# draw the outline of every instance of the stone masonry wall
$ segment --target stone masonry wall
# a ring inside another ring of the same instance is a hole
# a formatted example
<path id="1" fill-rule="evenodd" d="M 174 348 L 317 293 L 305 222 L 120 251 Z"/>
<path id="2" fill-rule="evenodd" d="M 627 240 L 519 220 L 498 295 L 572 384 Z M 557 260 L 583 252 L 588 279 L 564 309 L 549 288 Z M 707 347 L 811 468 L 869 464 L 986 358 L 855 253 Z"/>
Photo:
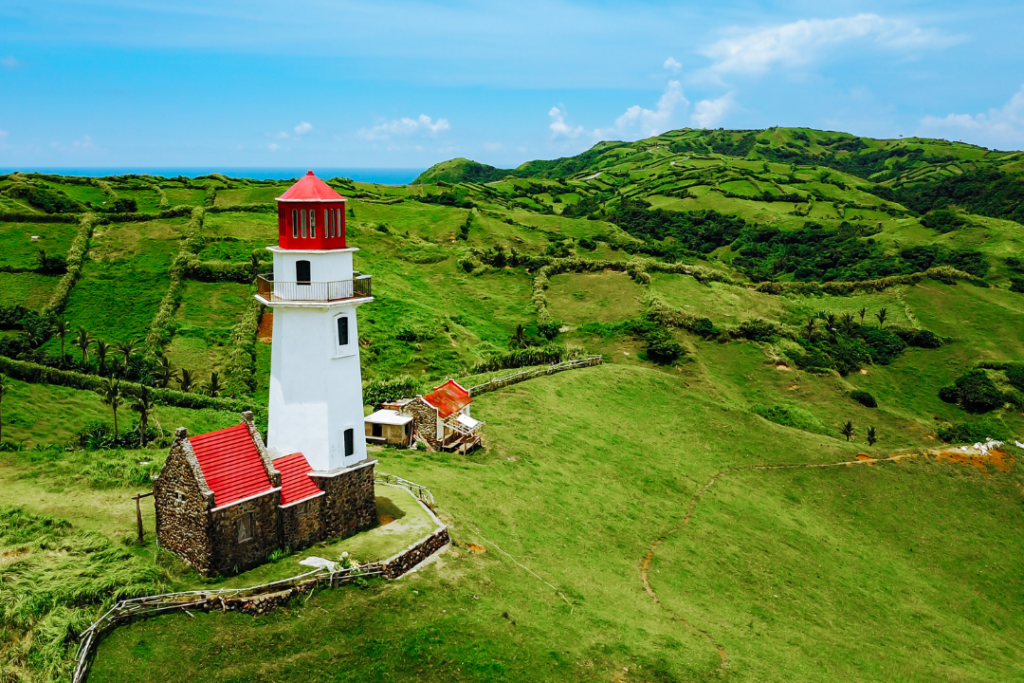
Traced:
<path id="1" fill-rule="evenodd" d="M 280 491 L 273 491 L 264 495 L 232 505 L 221 510 L 214 510 L 211 515 L 211 536 L 213 551 L 213 559 L 210 567 L 214 573 L 229 574 L 254 566 L 263 562 L 268 554 L 279 547 L 278 508 L 280 501 Z M 252 513 L 252 536 L 249 540 L 238 542 L 238 519 Z"/>
<path id="2" fill-rule="evenodd" d="M 388 579 L 397 579 L 450 542 L 450 537 L 447 528 L 442 528 L 423 541 L 417 544 L 393 557 L 385 561 L 383 565 L 383 576 Z"/>
<path id="3" fill-rule="evenodd" d="M 279 509 L 281 536 L 281 546 L 294 550 L 311 545 L 327 537 L 323 520 L 325 496 L 320 496 L 293 506 Z"/>
<path id="4" fill-rule="evenodd" d="M 325 494 L 322 498 L 321 519 L 326 537 L 346 537 L 373 526 L 377 521 L 374 482 L 374 463 L 354 470 L 346 470 L 332 476 L 314 472 L 309 475 Z"/>
<path id="5" fill-rule="evenodd" d="M 157 536 L 160 546 L 178 554 L 201 573 L 206 574 L 211 572 L 213 557 L 209 511 L 214 505 L 214 494 L 209 489 L 185 437 L 185 430 L 180 429 L 159 476 L 154 481 L 154 498 Z"/>
<path id="6" fill-rule="evenodd" d="M 436 409 L 428 404 L 422 397 L 418 396 L 403 407 L 402 413 L 414 416 L 415 431 L 435 450 L 439 450 L 441 445 L 436 436 L 438 415 Z"/>

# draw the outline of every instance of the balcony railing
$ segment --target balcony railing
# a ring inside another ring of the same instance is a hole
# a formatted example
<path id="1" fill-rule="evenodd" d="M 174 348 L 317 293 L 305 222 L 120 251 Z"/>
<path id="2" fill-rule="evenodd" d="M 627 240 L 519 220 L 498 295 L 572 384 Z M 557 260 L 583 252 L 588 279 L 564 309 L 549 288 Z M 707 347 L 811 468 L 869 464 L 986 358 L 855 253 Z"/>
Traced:
<path id="1" fill-rule="evenodd" d="M 275 282 L 272 274 L 257 276 L 258 296 L 269 302 L 330 302 L 356 298 L 371 297 L 371 276 L 357 273 L 355 279 L 329 282 Z"/>

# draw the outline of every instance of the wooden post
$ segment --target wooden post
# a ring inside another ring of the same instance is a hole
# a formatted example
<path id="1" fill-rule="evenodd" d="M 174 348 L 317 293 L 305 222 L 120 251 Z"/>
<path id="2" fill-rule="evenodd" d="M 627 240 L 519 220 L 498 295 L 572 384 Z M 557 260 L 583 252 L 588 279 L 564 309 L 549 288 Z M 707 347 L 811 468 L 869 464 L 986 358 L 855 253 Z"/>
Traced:
<path id="1" fill-rule="evenodd" d="M 137 494 L 131 498 L 136 501 L 137 519 L 138 545 L 144 545 L 144 533 L 140 502 L 141 498 L 153 496 L 153 492 L 150 492 L 142 494 Z"/>

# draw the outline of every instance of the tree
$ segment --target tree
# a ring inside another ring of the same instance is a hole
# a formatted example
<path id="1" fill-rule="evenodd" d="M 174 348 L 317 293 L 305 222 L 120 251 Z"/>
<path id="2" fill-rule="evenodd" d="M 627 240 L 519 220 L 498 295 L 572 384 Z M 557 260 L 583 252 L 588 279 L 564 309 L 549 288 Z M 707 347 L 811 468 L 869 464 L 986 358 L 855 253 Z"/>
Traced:
<path id="1" fill-rule="evenodd" d="M 139 395 L 135 398 L 130 407 L 133 411 L 139 413 L 140 425 L 140 447 L 144 448 L 146 444 L 148 425 L 148 419 L 154 407 L 154 405 L 149 387 L 142 385 Z"/>
<path id="2" fill-rule="evenodd" d="M 161 388 L 167 388 L 172 381 L 178 381 L 178 376 L 171 366 L 168 358 L 163 355 L 157 356 L 157 365 L 154 376 Z"/>
<path id="3" fill-rule="evenodd" d="M 887 318 L 887 308 L 883 307 L 875 314 L 879 324 L 879 329 L 882 329 Z"/>
<path id="4" fill-rule="evenodd" d="M 258 275 L 260 270 L 261 262 L 257 253 L 253 252 L 250 256 L 250 267 L 254 277 Z"/>
<path id="5" fill-rule="evenodd" d="M 847 421 L 842 428 L 841 432 L 846 438 L 847 442 L 849 442 L 854 432 L 854 428 L 851 421 Z"/>
<path id="6" fill-rule="evenodd" d="M 82 355 L 82 365 L 85 366 L 88 360 L 88 350 L 92 342 L 92 338 L 84 326 L 79 326 L 74 343 L 81 349 Z"/>
<path id="7" fill-rule="evenodd" d="M 2 401 L 4 396 L 8 393 L 10 386 L 8 378 L 0 373 L 0 442 L 2 442 Z"/>
<path id="8" fill-rule="evenodd" d="M 118 379 L 114 378 L 105 378 L 102 386 L 98 391 L 102 399 L 105 404 L 111 406 L 113 412 L 115 435 L 115 445 L 119 439 L 118 410 L 121 404 L 123 397 L 123 393 Z"/>
<path id="9" fill-rule="evenodd" d="M 67 322 L 63 317 L 57 317 L 54 322 L 54 329 L 60 340 L 60 359 L 62 365 L 65 359 L 65 338 L 70 329 L 70 327 Z"/>
<path id="10" fill-rule="evenodd" d="M 178 380 L 179 384 L 179 390 L 183 392 L 187 393 L 191 390 L 193 383 L 192 373 L 186 369 L 182 369 Z"/>
<path id="11" fill-rule="evenodd" d="M 115 348 L 116 352 L 123 357 L 123 372 L 126 376 L 128 370 L 130 358 L 134 353 L 140 341 L 134 339 L 116 343 Z"/>
<path id="12" fill-rule="evenodd" d="M 219 379 L 219 374 L 216 372 L 212 372 L 210 379 L 206 384 L 204 388 L 206 393 L 210 396 L 215 397 L 219 396 L 223 389 Z"/>
<path id="13" fill-rule="evenodd" d="M 848 313 L 844 313 L 840 319 L 843 329 L 846 334 L 852 334 L 853 330 L 854 322 L 854 318 L 852 314 Z"/>
<path id="14" fill-rule="evenodd" d="M 864 321 L 867 311 L 865 307 L 862 307 L 858 312 L 861 321 L 861 325 L 863 325 Z"/>
<path id="15" fill-rule="evenodd" d="M 518 324 L 510 340 L 509 346 L 512 348 L 526 348 L 529 344 L 524 325 Z"/>
<path id="16" fill-rule="evenodd" d="M 869 445 L 873 446 L 878 440 L 875 426 L 871 426 L 867 431 L 867 434 L 866 434 Z"/>
<path id="17" fill-rule="evenodd" d="M 104 341 L 100 340 L 95 341 L 97 359 L 99 368 L 99 375 L 106 375 L 106 362 L 111 347 Z"/>
<path id="18" fill-rule="evenodd" d="M 816 320 L 812 316 L 807 322 L 805 328 L 807 339 L 812 342 L 814 341 L 816 334 Z"/>

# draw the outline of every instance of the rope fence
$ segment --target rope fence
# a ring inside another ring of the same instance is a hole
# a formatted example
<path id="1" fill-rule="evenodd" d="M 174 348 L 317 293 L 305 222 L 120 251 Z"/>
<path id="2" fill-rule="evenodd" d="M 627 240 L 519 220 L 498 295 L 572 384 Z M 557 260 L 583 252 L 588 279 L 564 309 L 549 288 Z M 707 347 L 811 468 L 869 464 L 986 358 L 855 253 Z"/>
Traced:
<path id="1" fill-rule="evenodd" d="M 594 355 L 585 358 L 558 363 L 545 367 L 522 371 L 509 375 L 493 379 L 470 388 L 469 392 L 471 396 L 475 396 L 538 377 L 549 375 L 568 370 L 599 365 L 603 363 L 603 355 Z"/>

